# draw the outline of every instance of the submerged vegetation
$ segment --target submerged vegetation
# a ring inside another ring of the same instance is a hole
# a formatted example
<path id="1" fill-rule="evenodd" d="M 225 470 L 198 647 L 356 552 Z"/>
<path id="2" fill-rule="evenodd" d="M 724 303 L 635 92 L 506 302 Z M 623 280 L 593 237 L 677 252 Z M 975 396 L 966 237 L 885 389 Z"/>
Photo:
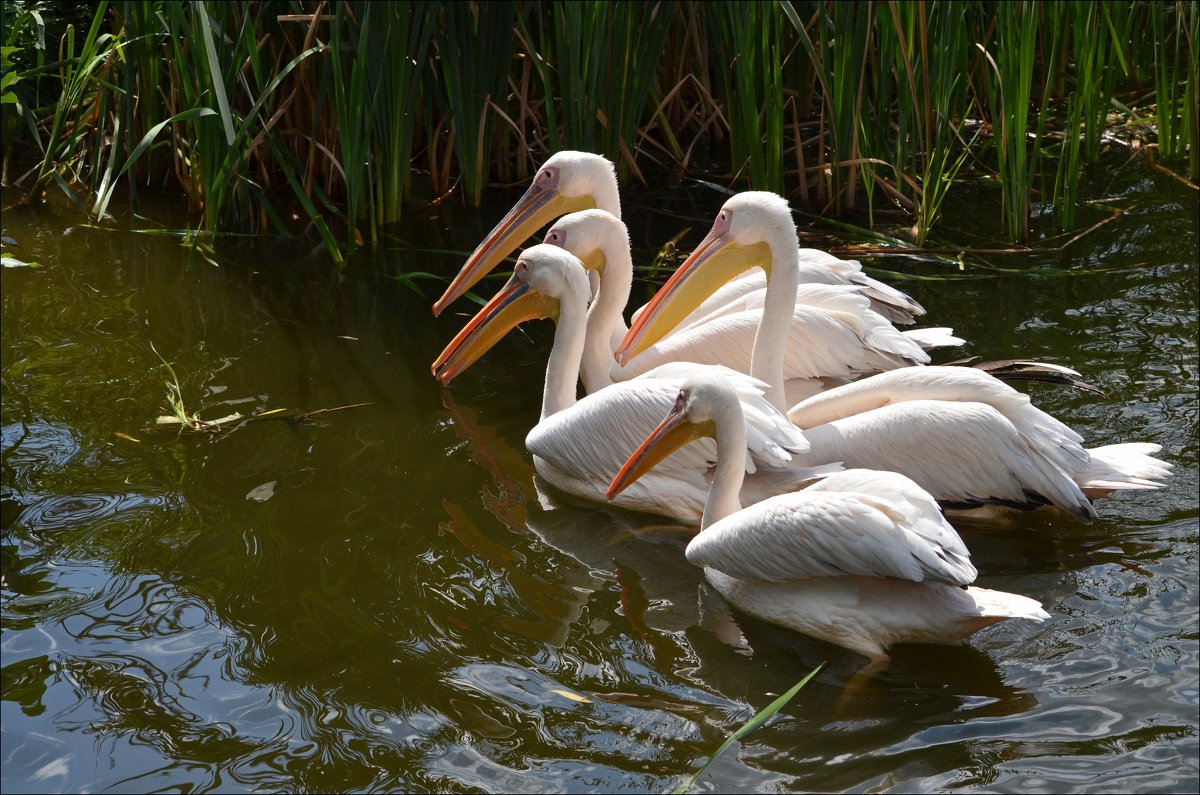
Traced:
<path id="1" fill-rule="evenodd" d="M 1060 229 L 1074 227 L 1080 177 L 1110 141 L 1135 144 L 1193 185 L 1200 175 L 1197 141 L 1198 7 L 1193 2 L 987 3 L 968 0 L 913 2 L 420 2 L 114 2 L 83 6 L 42 1 L 3 4 L 3 175 L 33 201 L 49 190 L 62 190 L 82 212 L 100 219 L 120 186 L 136 206 L 139 186 L 177 185 L 189 199 L 197 241 L 231 230 L 317 233 L 336 262 L 401 218 L 406 201 L 480 201 L 488 184 L 526 182 L 539 162 L 563 147 L 599 152 L 618 163 L 623 180 L 646 181 L 646 173 L 687 175 L 783 193 L 809 212 L 838 216 L 860 211 L 908 220 L 914 242 L 924 246 L 963 166 L 998 179 L 1006 235 L 1024 240 L 1035 199 L 1051 208 Z"/>

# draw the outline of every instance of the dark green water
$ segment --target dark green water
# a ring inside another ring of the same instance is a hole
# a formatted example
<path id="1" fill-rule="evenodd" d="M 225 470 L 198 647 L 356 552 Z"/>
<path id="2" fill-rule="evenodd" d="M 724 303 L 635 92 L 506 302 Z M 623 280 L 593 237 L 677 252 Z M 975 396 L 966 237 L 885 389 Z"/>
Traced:
<path id="1" fill-rule="evenodd" d="M 558 504 L 539 492 L 522 438 L 536 421 L 551 326 L 545 322 L 505 341 L 446 390 L 427 368 L 473 307 L 465 301 L 436 321 L 429 309 L 442 284 L 423 281 L 424 299 L 385 273 L 420 270 L 451 274 L 517 193 L 495 191 L 494 205 L 474 214 L 450 207 L 414 213 L 380 254 L 357 258 L 340 279 L 292 245 L 259 240 L 231 248 L 220 266 L 185 271 L 186 253 L 174 239 L 85 228 L 70 208 L 6 209 L 3 228 L 41 268 L 3 270 L 3 625 L 2 780 L 4 791 L 295 790 L 661 791 L 672 787 L 752 714 L 824 660 L 829 666 L 773 722 L 720 759 L 697 786 L 711 790 L 1195 791 L 1198 779 L 1197 388 L 1197 193 L 1134 165 L 1101 186 L 1130 212 L 1065 251 L 993 260 L 961 270 L 896 258 L 873 263 L 930 308 L 929 323 L 950 325 L 984 358 L 1031 356 L 1071 364 L 1108 393 L 1104 399 L 1030 385 L 1035 402 L 1079 430 L 1091 445 L 1138 440 L 1158 441 L 1177 469 L 1169 488 L 1108 499 L 1090 527 L 1058 515 L 1024 515 L 1005 526 L 959 525 L 985 585 L 1036 597 L 1054 617 L 1043 625 L 1009 622 L 977 634 L 966 647 L 900 646 L 889 669 L 842 704 L 844 689 L 863 658 L 747 619 L 737 619 L 754 653 L 736 651 L 714 632 L 721 606 L 682 557 L 685 535 L 637 532 L 642 520 L 595 506 Z M 638 263 L 684 228 L 688 247 L 705 233 L 723 197 L 700 190 L 625 196 Z M 176 367 L 188 407 L 207 419 L 274 408 L 304 411 L 369 401 L 370 406 L 316 416 L 304 424 L 264 419 L 222 434 L 198 435 L 151 427 L 165 404 L 165 373 L 149 344 Z M 947 223 L 965 234 L 996 213 L 989 197 L 962 191 Z M 899 281 L 904 274 L 954 277 Z"/>

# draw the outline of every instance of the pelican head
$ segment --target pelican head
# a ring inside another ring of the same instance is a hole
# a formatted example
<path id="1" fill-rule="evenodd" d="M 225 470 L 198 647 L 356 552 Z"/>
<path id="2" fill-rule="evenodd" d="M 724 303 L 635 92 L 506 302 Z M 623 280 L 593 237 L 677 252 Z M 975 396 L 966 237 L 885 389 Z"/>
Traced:
<path id="1" fill-rule="evenodd" d="M 787 201 L 773 193 L 751 191 L 735 195 L 724 204 L 708 234 L 642 312 L 614 353 L 621 366 L 666 335 L 720 286 L 752 267 L 762 267 L 770 277 L 774 253 L 796 252 L 798 247 L 794 223 Z"/>
<path id="2" fill-rule="evenodd" d="M 681 387 L 672 408 L 666 417 L 629 458 L 615 477 L 607 490 L 606 499 L 611 500 L 665 458 L 689 442 L 702 437 L 715 437 L 718 419 L 739 416 L 741 412 L 738 396 L 731 387 L 713 375 L 695 375 L 687 379 Z"/>
<path id="3" fill-rule="evenodd" d="M 612 163 L 602 156 L 579 151 L 561 151 L 549 158 L 538 171 L 526 192 L 473 252 L 441 298 L 432 306 L 435 317 L 491 270 L 539 228 L 558 216 L 578 210 L 593 208 L 603 209 L 619 217 L 620 210 L 615 171 Z"/>
<path id="4" fill-rule="evenodd" d="M 446 347 L 431 368 L 433 374 L 444 385 L 476 361 L 514 327 L 525 320 L 540 318 L 558 319 L 560 303 L 569 296 L 580 296 L 585 305 L 589 291 L 587 276 L 578 258 L 563 249 L 549 245 L 539 244 L 526 249 L 518 258 L 513 274 L 505 285 L 468 323 Z"/>
<path id="5" fill-rule="evenodd" d="M 607 261 L 606 250 L 618 245 L 628 252 L 629 246 L 628 230 L 620 218 L 605 210 L 589 209 L 571 213 L 560 218 L 552 224 L 543 239 L 544 243 L 564 248 L 580 259 L 586 269 L 602 273 Z"/>

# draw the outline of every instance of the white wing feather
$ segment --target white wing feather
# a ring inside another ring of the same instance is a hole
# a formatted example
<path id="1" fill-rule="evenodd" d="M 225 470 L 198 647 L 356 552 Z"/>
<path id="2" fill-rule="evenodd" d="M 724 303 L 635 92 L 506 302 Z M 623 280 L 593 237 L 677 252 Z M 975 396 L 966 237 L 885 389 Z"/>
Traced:
<path id="1" fill-rule="evenodd" d="M 672 407 L 681 385 L 691 374 L 712 369 L 687 362 L 673 362 L 657 368 L 646 376 L 606 387 L 538 423 L 526 436 L 526 445 L 535 458 L 539 473 L 560 489 L 585 498 L 603 500 L 610 483 L 630 455 L 641 445 Z M 744 467 L 750 474 L 742 492 L 747 503 L 784 489 L 797 487 L 810 473 L 794 463 L 792 455 L 809 450 L 803 434 L 762 397 L 765 384 L 746 375 L 720 368 L 741 399 L 747 429 L 748 449 Z M 694 440 L 667 458 L 613 500 L 623 507 L 671 516 L 689 523 L 699 523 L 708 489 L 708 470 L 716 464 L 716 444 L 708 438 Z"/>
<path id="2" fill-rule="evenodd" d="M 939 501 L 969 505 L 985 503 L 1004 503 L 1020 506 L 1038 504 L 1039 497 L 1068 511 L 1087 523 L 1095 515 L 1090 503 L 1072 477 L 1041 449 L 1031 444 L 1011 421 L 990 405 L 972 402 L 914 400 L 881 407 L 804 430 L 812 451 L 799 459 L 809 465 L 841 460 L 846 467 L 889 470 L 905 474 Z"/>
<path id="3" fill-rule="evenodd" d="M 782 581 L 824 576 L 860 575 L 965 585 L 977 576 L 961 540 L 942 518 L 935 504 L 918 505 L 900 490 L 884 488 L 877 492 L 817 490 L 811 487 L 801 492 L 775 496 L 718 521 L 693 539 L 686 552 L 689 562 L 714 568 L 738 579 Z M 855 474 L 843 481 L 842 486 L 872 488 L 874 475 Z M 836 480 L 849 473 L 838 473 L 825 480 Z M 901 495 L 899 503 L 888 497 Z"/>
<path id="4" fill-rule="evenodd" d="M 967 367 L 943 366 L 928 366 L 889 371 L 822 392 L 792 407 L 787 415 L 798 427 L 809 428 L 885 406 L 919 400 L 983 403 L 992 407 L 1010 421 L 1025 442 L 1065 473 L 1074 473 L 1090 461 L 1081 436 L 1063 423 L 1032 405 L 1028 396 L 985 372 Z"/>
<path id="5" fill-rule="evenodd" d="M 789 330 L 784 366 L 784 378 L 842 378 L 929 362 L 929 357 L 916 342 L 895 329 L 889 322 L 868 308 L 868 302 L 852 288 L 820 285 L 801 285 Z M 613 380 L 626 380 L 670 361 L 685 361 L 724 366 L 745 372 L 750 366 L 754 339 L 761 319 L 761 306 L 730 312 L 720 311 L 669 335 L 626 365 L 612 369 Z"/>

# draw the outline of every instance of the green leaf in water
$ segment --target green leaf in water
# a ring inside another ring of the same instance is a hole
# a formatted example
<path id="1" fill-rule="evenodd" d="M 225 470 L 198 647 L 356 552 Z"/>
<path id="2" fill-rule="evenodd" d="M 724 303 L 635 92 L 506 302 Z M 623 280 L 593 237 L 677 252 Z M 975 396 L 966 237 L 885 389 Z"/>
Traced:
<path id="1" fill-rule="evenodd" d="M 675 795 L 686 793 L 710 765 L 735 742 L 743 739 L 760 728 L 781 709 L 824 667 L 825 663 L 822 663 L 790 689 L 776 699 L 730 736 L 713 754 L 704 765 L 683 784 L 672 791 Z"/>

